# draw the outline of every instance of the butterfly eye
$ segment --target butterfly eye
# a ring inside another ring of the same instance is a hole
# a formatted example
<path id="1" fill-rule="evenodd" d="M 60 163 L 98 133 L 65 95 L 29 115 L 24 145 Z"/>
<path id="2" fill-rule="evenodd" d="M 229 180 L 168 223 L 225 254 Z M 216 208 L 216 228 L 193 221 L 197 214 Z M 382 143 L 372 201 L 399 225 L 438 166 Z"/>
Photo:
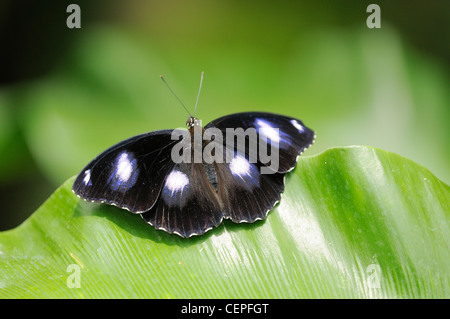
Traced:
<path id="1" fill-rule="evenodd" d="M 191 116 L 189 116 L 188 121 L 187 119 L 186 126 L 189 128 L 191 128 L 195 126 L 196 125 L 198 125 L 198 121 L 195 117 Z"/>

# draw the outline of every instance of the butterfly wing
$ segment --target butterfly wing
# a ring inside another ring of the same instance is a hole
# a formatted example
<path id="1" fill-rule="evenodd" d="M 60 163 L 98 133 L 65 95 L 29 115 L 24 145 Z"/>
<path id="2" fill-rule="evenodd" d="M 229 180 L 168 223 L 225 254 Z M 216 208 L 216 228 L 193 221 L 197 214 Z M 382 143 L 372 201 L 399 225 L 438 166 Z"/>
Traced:
<path id="1" fill-rule="evenodd" d="M 204 129 L 213 128 L 219 129 L 224 137 L 222 141 L 224 148 L 225 159 L 227 154 L 231 154 L 231 161 L 227 160 L 222 164 L 216 164 L 216 168 L 218 184 L 218 194 L 224 209 L 224 217 L 230 219 L 234 222 L 253 222 L 260 219 L 264 219 L 268 213 L 280 199 L 284 186 L 284 175 L 295 167 L 299 155 L 313 143 L 315 135 L 313 131 L 308 128 L 299 120 L 281 115 L 258 112 L 248 112 L 228 115 L 217 119 L 206 125 Z M 269 174 L 262 173 L 261 168 L 265 166 L 261 160 L 259 152 L 249 147 L 247 137 L 245 148 L 239 149 L 235 146 L 227 145 L 227 129 L 235 129 L 240 127 L 244 130 L 255 127 L 257 135 L 256 139 L 260 142 L 263 137 L 270 147 L 277 148 L 279 163 L 277 170 L 273 171 Z"/>
<path id="2" fill-rule="evenodd" d="M 256 112 L 227 115 L 211 122 L 204 129 L 217 128 L 226 136 L 228 128 L 255 128 L 259 139 L 268 138 L 269 146 L 277 149 L 279 156 L 279 168 L 270 174 L 262 174 L 260 169 L 268 164 L 247 146 L 244 150 L 231 149 L 225 144 L 223 150 L 225 158 L 229 155 L 231 160 L 223 163 L 174 163 L 171 158 L 172 147 L 179 141 L 171 139 L 172 130 L 159 131 L 143 134 L 121 142 L 102 153 L 84 168 L 74 182 L 73 191 L 80 197 L 88 201 L 99 202 L 115 205 L 135 213 L 141 213 L 144 220 L 156 228 L 185 237 L 202 234 L 221 223 L 224 217 L 236 222 L 251 222 L 265 218 L 268 212 L 279 200 L 284 187 L 284 174 L 294 168 L 298 157 L 314 140 L 314 132 L 295 119 L 275 114 Z M 277 137 L 270 133 L 277 128 Z M 222 141 L 211 141 L 208 143 L 226 143 Z"/>
<path id="3" fill-rule="evenodd" d="M 216 192 L 208 176 L 208 170 L 203 163 L 181 163 L 175 165 L 166 178 L 159 199 L 155 205 L 150 211 L 146 212 L 141 215 L 147 223 L 151 224 L 156 228 L 180 235 L 182 237 L 190 237 L 194 235 L 200 235 L 220 224 L 223 218 L 222 209 Z"/>
<path id="4" fill-rule="evenodd" d="M 216 164 L 216 168 L 218 184 L 218 195 L 223 206 L 224 217 L 231 220 L 236 223 L 246 222 L 251 223 L 257 220 L 265 219 L 268 213 L 280 199 L 282 191 L 284 190 L 284 174 L 280 173 L 268 174 L 261 174 L 261 166 L 257 163 L 251 163 L 245 155 L 237 151 L 234 151 L 232 160 L 228 163 Z M 224 152 L 232 152 L 228 148 Z"/>
<path id="5" fill-rule="evenodd" d="M 218 128 L 225 137 L 227 129 L 232 129 L 241 128 L 245 130 L 249 128 L 255 128 L 257 132 L 259 141 L 264 137 L 268 142 L 268 147 L 276 147 L 272 142 L 276 139 L 278 146 L 276 146 L 279 156 L 279 163 L 277 172 L 281 173 L 285 173 L 291 170 L 295 167 L 298 156 L 314 142 L 315 136 L 314 132 L 308 128 L 298 119 L 276 114 L 260 112 L 247 112 L 233 114 L 218 118 L 205 126 L 205 129 L 212 128 Z M 260 154 L 253 152 L 246 147 L 246 157 L 257 157 L 259 162 L 261 162 Z M 278 134 L 271 134 L 277 132 L 278 129 Z M 224 137 L 224 143 L 226 142 Z"/>
<path id="6" fill-rule="evenodd" d="M 106 150 L 89 163 L 81 172 L 76 179 L 73 186 L 73 192 L 84 200 L 111 204 L 128 210 L 134 213 L 139 213 L 149 210 L 157 200 L 165 178 L 174 165 L 171 159 L 171 150 L 173 145 L 179 141 L 170 139 L 172 130 L 161 130 L 147 133 L 130 138 L 119 143 Z"/>

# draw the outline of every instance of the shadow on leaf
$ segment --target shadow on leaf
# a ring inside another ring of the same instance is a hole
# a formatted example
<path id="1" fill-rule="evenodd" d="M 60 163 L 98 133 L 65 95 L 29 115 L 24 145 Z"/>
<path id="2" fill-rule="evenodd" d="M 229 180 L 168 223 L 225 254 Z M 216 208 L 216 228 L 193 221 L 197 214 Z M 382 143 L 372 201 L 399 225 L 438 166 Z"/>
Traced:
<path id="1" fill-rule="evenodd" d="M 218 227 L 211 230 L 200 236 L 193 236 L 189 238 L 183 238 L 175 234 L 170 234 L 162 230 L 159 230 L 148 224 L 141 218 L 139 214 L 134 214 L 120 208 L 104 204 L 98 204 L 85 202 L 80 200 L 74 209 L 73 216 L 76 218 L 94 216 L 104 218 L 113 223 L 133 236 L 154 241 L 158 243 L 163 243 L 169 245 L 176 245 L 181 247 L 185 247 L 201 243 L 213 236 L 219 236 L 225 231 L 232 232 L 236 232 L 258 228 L 264 224 L 266 220 L 262 220 L 251 223 L 242 223 L 238 224 L 234 223 L 229 220 L 224 220 Z"/>

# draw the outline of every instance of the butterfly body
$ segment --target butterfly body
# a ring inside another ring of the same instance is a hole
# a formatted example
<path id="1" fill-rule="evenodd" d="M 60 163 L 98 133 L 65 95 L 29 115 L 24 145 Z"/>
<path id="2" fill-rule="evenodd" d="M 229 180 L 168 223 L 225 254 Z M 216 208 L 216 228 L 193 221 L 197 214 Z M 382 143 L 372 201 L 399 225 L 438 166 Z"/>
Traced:
<path id="1" fill-rule="evenodd" d="M 84 200 L 118 206 L 141 215 L 145 221 L 156 228 L 185 237 L 202 234 L 211 229 L 220 225 L 223 219 L 229 219 L 236 223 L 247 222 L 249 223 L 266 218 L 268 213 L 280 199 L 284 186 L 284 175 L 295 167 L 299 155 L 314 142 L 315 133 L 296 119 L 276 114 L 257 112 L 249 112 L 228 115 L 215 120 L 203 127 L 197 118 L 190 116 L 186 124 L 188 129 L 179 133 L 186 138 L 179 152 L 173 152 L 181 141 L 173 137 L 177 130 L 165 130 L 146 133 L 131 138 L 116 144 L 99 155 L 84 168 L 75 180 L 73 187 L 74 193 Z M 278 158 L 268 156 L 260 151 L 265 147 L 270 149 L 270 155 L 278 154 Z M 243 145 L 230 144 L 231 140 L 250 142 Z M 257 142 L 251 145 L 251 140 L 256 136 Z M 175 160 L 174 154 L 178 156 L 182 153 L 181 159 Z M 236 136 L 229 139 L 230 134 L 236 132 Z"/>

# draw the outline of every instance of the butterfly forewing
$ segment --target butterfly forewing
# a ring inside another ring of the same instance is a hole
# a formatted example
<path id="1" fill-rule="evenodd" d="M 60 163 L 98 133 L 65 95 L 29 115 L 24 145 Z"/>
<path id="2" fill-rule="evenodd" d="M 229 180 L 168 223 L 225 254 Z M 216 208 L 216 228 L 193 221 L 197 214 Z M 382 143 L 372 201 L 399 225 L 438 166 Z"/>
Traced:
<path id="1" fill-rule="evenodd" d="M 272 146 L 272 142 L 276 141 L 278 145 L 277 147 L 279 155 L 279 165 L 276 171 L 280 173 L 285 173 L 291 170 L 295 167 L 297 161 L 297 157 L 314 142 L 315 135 L 313 131 L 307 127 L 299 120 L 281 115 L 261 112 L 248 112 L 244 113 L 238 113 L 225 116 L 214 120 L 205 126 L 205 129 L 214 127 L 220 129 L 225 136 L 227 130 L 238 128 L 246 130 L 249 128 L 255 128 L 258 133 L 258 143 L 263 139 L 268 141 L 268 149 Z M 261 163 L 259 150 L 249 150 L 246 144 L 246 154 L 247 158 L 257 157 Z"/>
<path id="2" fill-rule="evenodd" d="M 121 142 L 108 149 L 99 155 L 84 168 L 75 180 L 73 187 L 74 193 L 85 200 L 110 204 L 123 208 L 135 213 L 139 213 L 149 210 L 157 200 L 165 178 L 167 174 L 174 165 L 171 159 L 171 150 L 176 141 L 171 140 L 171 130 L 162 130 L 136 136 Z"/>

